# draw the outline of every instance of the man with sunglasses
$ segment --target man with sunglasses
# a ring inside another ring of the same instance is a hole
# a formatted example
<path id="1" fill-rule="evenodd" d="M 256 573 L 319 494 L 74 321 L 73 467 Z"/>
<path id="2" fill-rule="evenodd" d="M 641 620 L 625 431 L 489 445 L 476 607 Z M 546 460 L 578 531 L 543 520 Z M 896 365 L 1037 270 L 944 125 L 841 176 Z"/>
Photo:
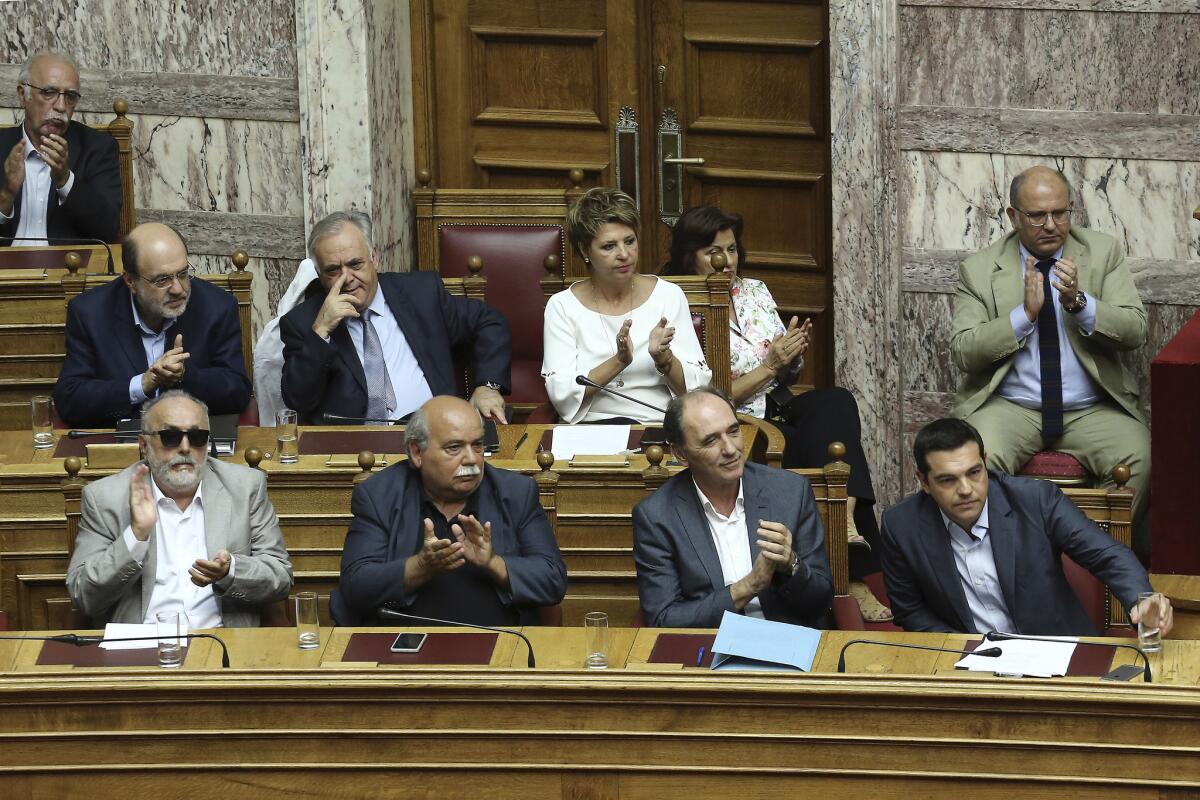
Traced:
<path id="1" fill-rule="evenodd" d="M 65 239 L 94 238 L 113 243 L 118 237 L 122 195 L 117 142 L 109 135 L 71 120 L 81 98 L 78 69 L 68 57 L 53 53 L 39 53 L 26 60 L 19 74 L 17 92 L 25 116 L 22 125 L 0 130 L 0 158 L 4 159 L 3 178 L 0 182 L 0 247 L 12 244 L 23 246 L 53 244 Z"/>
<path id="2" fill-rule="evenodd" d="M 93 482 L 83 489 L 80 526 L 67 576 L 67 586 L 74 603 L 97 625 L 109 622 L 153 622 L 158 612 L 183 609 L 192 628 L 258 626 L 261 606 L 284 599 L 293 585 L 292 569 L 273 507 L 267 495 L 265 475 L 257 470 L 208 458 L 209 418 L 205 404 L 177 389 L 148 402 L 139 440 L 144 460 L 114 475 Z"/>
<path id="3" fill-rule="evenodd" d="M 1036 165 L 1013 178 L 1007 213 L 1015 231 L 962 262 L 956 291 L 951 346 L 953 361 L 964 374 L 953 412 L 979 430 L 989 455 L 988 467 L 1014 475 L 1036 451 L 1053 450 L 1071 454 L 1103 485 L 1112 486 L 1111 469 L 1121 462 L 1130 467 L 1136 549 L 1145 551 L 1146 537 L 1137 527 L 1147 510 L 1150 472 L 1150 435 L 1140 406 L 1137 384 L 1120 359 L 1121 352 L 1140 348 L 1146 340 L 1146 315 L 1123 254 L 1113 236 L 1072 226 L 1071 189 L 1062 172 Z"/>
<path id="4" fill-rule="evenodd" d="M 65 360 L 53 393 L 55 408 L 62 419 L 72 426 L 113 427 L 118 420 L 134 416 L 145 401 L 164 391 L 178 387 L 202 400 L 217 414 L 240 413 L 250 400 L 251 388 L 244 366 L 237 304 L 232 295 L 202 279 L 194 278 L 185 242 L 177 231 L 161 223 L 145 223 L 133 229 L 122 243 L 123 276 L 81 294 L 68 303 Z"/>

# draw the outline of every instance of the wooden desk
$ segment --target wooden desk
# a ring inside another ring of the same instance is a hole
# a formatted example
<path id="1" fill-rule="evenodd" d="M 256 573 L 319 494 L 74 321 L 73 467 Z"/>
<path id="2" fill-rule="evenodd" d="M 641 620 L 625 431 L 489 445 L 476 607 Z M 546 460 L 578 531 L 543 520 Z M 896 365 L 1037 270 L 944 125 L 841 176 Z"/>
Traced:
<path id="1" fill-rule="evenodd" d="M 23 666 L 0 676 L 0 797 L 73 797 L 82 786 L 99 798 L 137 791 L 165 796 L 244 793 L 252 785 L 256 800 L 302 796 L 496 798 L 802 798 L 1041 798 L 1186 799 L 1200 791 L 1200 690 L 1194 670 L 1150 685 L 1055 680 L 1004 680 L 971 673 L 946 674 L 920 654 L 897 661 L 862 650 L 853 663 L 925 673 L 717 673 L 692 668 L 670 671 L 558 669 L 551 652 L 574 652 L 577 630 L 539 629 L 540 668 L 379 668 L 331 662 L 338 641 L 356 631 L 324 631 L 325 649 L 296 655 L 292 630 L 224 631 L 235 669 L 80 669 L 38 673 Z M 1197 663 L 1195 642 L 1166 641 L 1162 663 Z M 821 668 L 836 660 L 841 635 L 828 634 L 817 660 Z M 631 664 L 658 632 L 616 631 L 632 637 Z M 954 636 L 907 634 L 904 638 L 930 644 L 958 641 Z M 197 642 L 194 658 L 217 651 Z"/>

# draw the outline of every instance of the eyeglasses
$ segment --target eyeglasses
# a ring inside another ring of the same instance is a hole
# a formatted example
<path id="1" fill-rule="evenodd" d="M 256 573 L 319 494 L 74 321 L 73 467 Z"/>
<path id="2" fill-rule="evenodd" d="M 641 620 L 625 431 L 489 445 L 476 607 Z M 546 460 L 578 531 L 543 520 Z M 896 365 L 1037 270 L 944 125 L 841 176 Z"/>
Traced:
<path id="1" fill-rule="evenodd" d="M 73 90 L 63 90 L 53 87 L 40 87 L 27 82 L 23 84 L 36 91 L 41 99 L 47 102 L 55 102 L 59 96 L 63 97 L 67 105 L 74 106 L 81 100 L 82 96 L 80 92 Z"/>
<path id="2" fill-rule="evenodd" d="M 159 437 L 163 445 L 168 448 L 177 448 L 186 435 L 190 447 L 199 448 L 206 446 L 211 432 L 205 429 L 194 428 L 186 431 L 175 429 L 165 429 L 155 432 L 143 432 L 143 435 Z"/>
<path id="3" fill-rule="evenodd" d="M 1055 224 L 1062 224 L 1067 221 L 1074 210 L 1073 208 L 1059 209 L 1050 211 L 1028 212 L 1022 210 L 1018 208 L 1017 211 L 1022 214 L 1031 225 L 1037 227 L 1044 227 L 1047 223 L 1048 219 L 1052 218 Z"/>
<path id="4" fill-rule="evenodd" d="M 195 269 L 190 264 L 184 269 L 175 273 L 163 275 L 150 279 L 137 275 L 135 277 L 159 289 L 165 289 L 170 286 L 172 282 L 177 281 L 182 285 L 187 284 L 195 273 Z"/>

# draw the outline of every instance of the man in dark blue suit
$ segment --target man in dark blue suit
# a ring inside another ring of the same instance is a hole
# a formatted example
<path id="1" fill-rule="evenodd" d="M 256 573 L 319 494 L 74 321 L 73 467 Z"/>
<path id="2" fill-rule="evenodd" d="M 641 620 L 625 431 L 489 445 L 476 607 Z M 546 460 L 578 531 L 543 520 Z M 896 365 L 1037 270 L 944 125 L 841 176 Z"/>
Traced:
<path id="1" fill-rule="evenodd" d="M 320 425 L 328 414 L 354 418 L 397 419 L 405 417 L 433 396 L 456 394 L 452 347 L 472 345 L 474 390 L 470 401 L 483 415 L 505 424 L 503 393 L 510 390 L 511 336 L 505 319 L 480 301 L 449 295 L 436 272 L 378 273 L 379 254 L 372 241 L 371 220 L 362 212 L 336 212 L 317 223 L 309 237 L 308 250 L 317 267 L 320 291 L 310 288 L 307 299 L 280 319 L 280 332 L 285 351 L 281 391 L 287 406 L 298 411 L 303 421 Z"/>
<path id="2" fill-rule="evenodd" d="M 633 510 L 634 552 L 641 607 L 648 626 L 717 628 L 725 611 L 796 624 L 819 625 L 832 603 L 832 579 L 823 543 L 824 533 L 810 483 L 798 474 L 745 462 L 742 432 L 731 402 L 717 390 L 706 386 L 671 399 L 666 411 L 663 430 L 677 459 L 688 466 Z"/>
<path id="3" fill-rule="evenodd" d="M 17 91 L 25 116 L 21 126 L 0 130 L 0 158 L 4 158 L 4 174 L 0 186 L 0 237 L 20 237 L 16 242 L 0 238 L 0 245 L 54 244 L 61 239 L 94 238 L 110 242 L 117 240 L 122 196 L 117 143 L 111 136 L 70 120 L 80 99 L 80 82 L 77 68 L 67 57 L 58 54 L 42 53 L 30 57 L 21 68 Z"/>
<path id="4" fill-rule="evenodd" d="M 65 361 L 53 393 L 57 414 L 70 425 L 112 427 L 117 420 L 137 414 L 143 402 L 163 390 L 180 388 L 205 402 L 213 414 L 242 412 L 252 392 L 243 361 L 240 324 L 236 301 L 230 294 L 204 280 L 193 279 L 185 242 L 175 230 L 160 223 L 145 223 L 132 230 L 122 244 L 123 275 L 68 302 Z"/>
<path id="5" fill-rule="evenodd" d="M 537 607 L 557 605 L 566 593 L 566 571 L 555 537 L 539 501 L 537 486 L 532 478 L 486 465 L 483 454 L 483 424 L 479 413 L 461 398 L 442 396 L 429 400 L 411 417 L 404 433 L 409 460 L 395 464 L 355 488 L 352 498 L 353 518 L 344 544 L 339 583 L 330 600 L 332 614 L 339 626 L 371 624 L 383 604 L 417 615 L 485 625 L 537 624 Z"/>
<path id="6" fill-rule="evenodd" d="M 985 633 L 993 630 L 1030 635 L 1096 635 L 1094 627 L 1064 575 L 1060 556 L 1063 552 L 1106 584 L 1136 623 L 1146 608 L 1138 603 L 1138 593 L 1152 591 L 1147 574 L 1133 552 L 1102 532 L 1051 482 L 1010 476 L 987 470 L 983 441 L 971 424 L 958 419 L 941 419 L 927 425 L 916 435 L 914 456 L 922 490 L 884 512 L 881 535 L 883 572 L 896 623 L 911 631 L 968 632 Z M 1171 605 L 1161 597 L 1161 633 L 1166 634 L 1172 625 Z"/>

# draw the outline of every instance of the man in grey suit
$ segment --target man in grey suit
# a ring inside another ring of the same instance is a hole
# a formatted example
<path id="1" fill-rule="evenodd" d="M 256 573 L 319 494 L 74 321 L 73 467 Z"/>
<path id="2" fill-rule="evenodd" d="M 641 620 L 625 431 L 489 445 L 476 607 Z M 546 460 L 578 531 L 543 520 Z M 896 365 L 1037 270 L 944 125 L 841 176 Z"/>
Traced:
<path id="1" fill-rule="evenodd" d="M 810 483 L 800 475 L 746 462 L 740 426 L 730 400 L 713 387 L 704 387 L 672 398 L 664 419 L 664 432 L 676 458 L 688 467 L 633 509 L 634 551 L 641 605 L 647 625 L 659 627 L 718 627 L 725 611 L 796 624 L 817 625 L 826 616 L 832 602 L 832 579 L 823 543 L 823 529 Z"/>
<path id="2" fill-rule="evenodd" d="M 143 410 L 140 446 L 145 460 L 83 488 L 80 528 L 66 581 L 74 603 L 95 622 L 148 622 L 160 611 L 186 612 L 191 628 L 257 626 L 260 606 L 285 598 L 292 585 L 292 570 L 272 504 L 267 496 L 265 476 L 259 471 L 207 458 L 208 411 L 205 405 L 184 392 L 173 389 L 148 402 Z"/>
<path id="3" fill-rule="evenodd" d="M 884 512 L 881 532 L 883 573 L 896 623 L 910 631 L 977 632 L 997 631 L 1030 635 L 1095 635 L 1097 631 L 1072 590 L 1062 569 L 1062 552 L 1106 584 L 1137 623 L 1150 603 L 1159 604 L 1161 633 L 1165 635 L 1172 626 L 1171 604 L 1163 596 L 1139 603 L 1138 593 L 1152 591 L 1146 572 L 1133 553 L 1098 528 L 1051 482 L 989 472 L 982 437 L 969 423 L 958 419 L 941 419 L 926 425 L 915 438 L 914 457 L 922 490 Z"/>

